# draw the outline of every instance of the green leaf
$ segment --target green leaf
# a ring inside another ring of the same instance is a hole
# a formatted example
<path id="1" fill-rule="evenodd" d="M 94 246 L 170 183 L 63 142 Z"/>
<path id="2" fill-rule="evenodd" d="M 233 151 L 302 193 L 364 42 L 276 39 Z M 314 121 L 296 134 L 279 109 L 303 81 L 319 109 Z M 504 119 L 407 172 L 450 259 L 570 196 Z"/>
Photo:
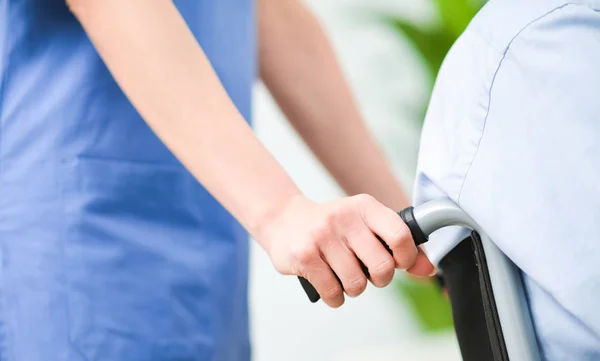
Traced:
<path id="1" fill-rule="evenodd" d="M 429 72 L 429 76 L 432 83 L 436 75 L 446 54 L 454 42 L 454 38 L 442 28 L 435 28 L 429 29 L 416 26 L 401 19 L 393 19 L 392 24 L 398 31 L 404 35 L 407 39 L 415 48 L 418 54 L 424 61 Z"/>
<path id="2" fill-rule="evenodd" d="M 396 282 L 398 292 L 412 310 L 418 324 L 422 331 L 430 333 L 448 331 L 453 329 L 453 324 L 451 310 L 449 302 L 442 294 L 437 285 L 429 282 L 417 281 L 407 278 L 403 278 Z"/>
<path id="3" fill-rule="evenodd" d="M 474 2 L 473 0 L 434 0 L 434 3 L 445 29 L 450 33 L 453 38 L 456 38 L 461 35 L 473 17 L 481 7 L 481 2 L 479 1 Z"/>

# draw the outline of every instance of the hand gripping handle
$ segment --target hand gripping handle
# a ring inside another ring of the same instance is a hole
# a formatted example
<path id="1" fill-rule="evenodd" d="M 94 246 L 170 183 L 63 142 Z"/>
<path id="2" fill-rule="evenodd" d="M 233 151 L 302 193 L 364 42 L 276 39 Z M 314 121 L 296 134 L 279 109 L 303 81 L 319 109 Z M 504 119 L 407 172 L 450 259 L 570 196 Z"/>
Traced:
<path id="1" fill-rule="evenodd" d="M 421 229 L 416 221 L 413 211 L 414 207 L 411 206 L 399 212 L 398 213 L 408 227 L 416 246 L 424 243 L 428 241 L 428 237 Z M 320 295 L 310 282 L 304 278 L 299 276 L 298 278 L 300 283 L 311 302 L 314 303 L 320 299 Z M 391 250 L 385 242 L 380 237 L 376 235 L 377 238 L 388 251 L 392 254 Z M 365 265 L 359 260 L 362 269 L 366 276 L 369 277 L 369 272 Z"/>

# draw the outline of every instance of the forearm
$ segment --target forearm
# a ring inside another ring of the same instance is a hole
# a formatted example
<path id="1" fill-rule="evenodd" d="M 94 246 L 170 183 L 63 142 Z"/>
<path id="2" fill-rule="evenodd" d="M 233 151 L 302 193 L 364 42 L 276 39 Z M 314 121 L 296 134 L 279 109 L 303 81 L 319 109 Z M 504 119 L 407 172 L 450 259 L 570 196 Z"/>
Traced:
<path id="1" fill-rule="evenodd" d="M 297 188 L 279 165 L 261 145 L 230 100 L 203 52 L 173 4 L 171 0 L 72 0 L 69 5 L 83 26 L 114 77 L 138 111 L 158 136 L 205 187 L 252 233 L 263 220 L 278 212 L 288 199 L 299 192 Z"/>
<path id="2" fill-rule="evenodd" d="M 260 61 L 261 77 L 287 118 L 316 155 L 348 194 L 368 193 L 391 208 L 398 209 L 405 207 L 409 201 L 390 169 L 383 154 L 363 122 L 356 105 L 344 80 L 332 50 L 320 26 L 312 14 L 297 1 L 258 0 Z"/>

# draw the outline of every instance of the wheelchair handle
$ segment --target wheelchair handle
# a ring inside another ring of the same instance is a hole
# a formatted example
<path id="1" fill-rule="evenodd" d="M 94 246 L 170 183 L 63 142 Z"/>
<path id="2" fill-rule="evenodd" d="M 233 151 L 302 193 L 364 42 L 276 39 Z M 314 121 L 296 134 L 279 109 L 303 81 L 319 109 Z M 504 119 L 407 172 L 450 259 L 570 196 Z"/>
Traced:
<path id="1" fill-rule="evenodd" d="M 498 247 L 474 220 L 456 204 L 449 199 L 432 200 L 415 208 L 410 207 L 399 213 L 410 229 L 416 244 L 427 241 L 430 234 L 441 228 L 449 226 L 462 226 L 478 233 L 480 237 L 487 262 L 495 302 L 508 354 L 509 360 L 530 361 L 540 361 L 541 357 L 539 351 L 523 283 L 521 277 L 521 271 Z M 305 280 L 301 278 L 301 282 L 311 301 L 316 302 L 319 298 L 318 292 Z"/>

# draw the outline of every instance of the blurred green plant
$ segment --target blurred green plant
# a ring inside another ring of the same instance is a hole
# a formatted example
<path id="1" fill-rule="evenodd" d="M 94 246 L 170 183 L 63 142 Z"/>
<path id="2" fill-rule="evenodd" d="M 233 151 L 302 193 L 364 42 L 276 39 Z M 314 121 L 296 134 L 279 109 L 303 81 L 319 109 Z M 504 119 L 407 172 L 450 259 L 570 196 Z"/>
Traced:
<path id="1" fill-rule="evenodd" d="M 437 16 L 437 20 L 431 24 L 419 24 L 406 19 L 394 18 L 387 18 L 388 23 L 403 37 L 411 44 L 417 56 L 421 59 L 426 70 L 428 85 L 428 95 L 421 105 L 419 103 L 419 110 L 415 116 L 420 125 L 423 122 L 432 89 L 438 72 L 447 53 L 456 40 L 466 28 L 471 20 L 484 4 L 485 0 L 428 0 L 433 2 L 433 7 Z M 434 282 L 425 282 L 408 277 L 403 277 L 396 282 L 396 289 L 412 310 L 418 324 L 423 332 L 430 333 L 450 330 L 453 326 L 449 303 Z"/>
<path id="2" fill-rule="evenodd" d="M 429 24 L 419 24 L 407 19 L 395 18 L 387 18 L 387 22 L 403 37 L 411 44 L 417 56 L 421 59 L 426 70 L 428 85 L 428 95 L 419 108 L 420 110 L 415 118 L 422 124 L 430 94 L 438 72 L 447 53 L 456 40 L 466 28 L 471 20 L 484 4 L 486 0 L 430 0 L 433 4 L 437 20 Z"/>
<path id="3" fill-rule="evenodd" d="M 450 304 L 440 289 L 438 285 L 431 280 L 418 280 L 407 277 L 405 277 L 395 282 L 396 290 L 413 312 L 413 316 L 422 331 L 429 333 L 452 330 L 453 326 Z"/>

